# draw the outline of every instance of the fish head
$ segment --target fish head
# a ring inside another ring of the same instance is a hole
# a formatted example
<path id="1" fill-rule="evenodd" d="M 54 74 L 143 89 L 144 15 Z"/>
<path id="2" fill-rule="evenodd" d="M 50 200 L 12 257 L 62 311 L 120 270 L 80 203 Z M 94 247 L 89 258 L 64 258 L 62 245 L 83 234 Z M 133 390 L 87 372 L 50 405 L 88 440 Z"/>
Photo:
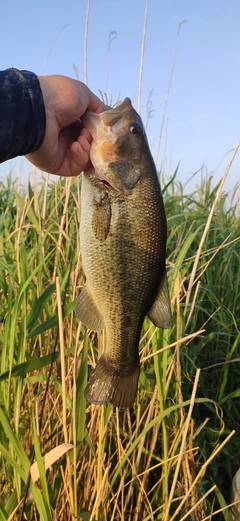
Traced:
<path id="1" fill-rule="evenodd" d="M 141 118 L 132 106 L 131 100 L 127 97 L 123 102 L 113 108 L 106 107 L 105 111 L 99 114 L 89 111 L 85 113 L 82 119 L 84 126 L 88 129 L 91 134 L 93 139 L 90 152 L 91 161 L 95 171 L 95 177 L 101 181 L 110 190 L 127 195 L 132 192 L 139 180 L 143 172 L 143 156 L 146 161 L 146 154 L 151 161 L 153 161 L 148 145 L 146 136 Z"/>

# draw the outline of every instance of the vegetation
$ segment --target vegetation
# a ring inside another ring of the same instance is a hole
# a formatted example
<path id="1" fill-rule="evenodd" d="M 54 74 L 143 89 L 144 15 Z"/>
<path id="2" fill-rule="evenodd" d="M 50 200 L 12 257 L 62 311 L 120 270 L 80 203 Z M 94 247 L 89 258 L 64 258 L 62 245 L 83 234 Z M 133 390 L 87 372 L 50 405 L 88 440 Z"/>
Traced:
<path id="1" fill-rule="evenodd" d="M 0 422 L 0 520 L 20 519 L 104 521 L 117 520 L 175 520 L 232 519 L 229 503 L 232 477 L 240 466 L 239 435 L 240 415 L 238 401 L 240 390 L 239 346 L 240 332 L 239 312 L 240 270 L 239 260 L 240 240 L 239 220 L 235 207 L 209 178 L 192 194 L 184 194 L 175 174 L 171 180 L 162 180 L 168 224 L 168 273 L 172 301 L 173 323 L 171 330 L 161 331 L 145 319 L 140 346 L 141 370 L 137 398 L 131 410 L 120 411 L 108 406 L 97 406 L 86 403 L 83 392 L 91 369 L 104 348 L 104 333 L 94 334 L 80 324 L 74 314 L 75 301 L 83 282 L 78 231 L 80 179 L 35 180 L 22 190 L 10 177 L 0 185 Z"/>

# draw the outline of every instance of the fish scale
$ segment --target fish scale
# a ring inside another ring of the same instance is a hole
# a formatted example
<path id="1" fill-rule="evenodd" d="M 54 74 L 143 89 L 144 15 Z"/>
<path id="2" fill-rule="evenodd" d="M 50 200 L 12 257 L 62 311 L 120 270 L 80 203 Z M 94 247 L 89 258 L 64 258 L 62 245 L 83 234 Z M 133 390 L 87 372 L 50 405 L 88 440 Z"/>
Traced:
<path id="1" fill-rule="evenodd" d="M 111 403 L 116 407 L 126 408 L 131 406 L 136 395 L 139 373 L 139 343 L 143 321 L 146 315 L 159 327 L 171 327 L 171 316 L 165 262 L 167 228 L 162 196 L 157 174 L 140 118 L 127 98 L 121 105 L 102 114 L 86 113 L 84 124 L 92 134 L 93 140 L 90 154 L 93 166 L 83 174 L 81 193 L 80 241 L 83 267 L 86 277 L 86 284 L 82 289 L 77 303 L 76 312 L 80 320 L 91 330 L 100 330 L 106 327 L 106 348 L 90 377 L 85 392 L 86 398 L 93 403 Z M 131 129 L 136 130 L 140 135 L 133 134 Z"/>

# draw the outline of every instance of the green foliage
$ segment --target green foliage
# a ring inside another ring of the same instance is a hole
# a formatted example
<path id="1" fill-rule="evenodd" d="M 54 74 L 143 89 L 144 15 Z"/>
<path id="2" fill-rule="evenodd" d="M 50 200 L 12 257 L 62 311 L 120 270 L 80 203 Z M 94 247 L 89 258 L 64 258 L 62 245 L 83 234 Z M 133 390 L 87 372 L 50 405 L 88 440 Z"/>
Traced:
<path id="1" fill-rule="evenodd" d="M 34 448 L 39 470 L 39 481 L 35 484 L 31 479 L 28 499 L 24 508 L 27 519 L 87 520 L 92 521 L 127 519 L 131 521 L 144 520 L 202 519 L 222 509 L 213 519 L 233 519 L 228 506 L 232 476 L 240 465 L 239 436 L 240 414 L 238 405 L 240 392 L 239 346 L 240 334 L 239 294 L 240 290 L 239 252 L 240 248 L 239 218 L 233 204 L 227 206 L 227 194 L 221 194 L 200 252 L 199 247 L 219 187 L 212 187 L 212 178 L 203 181 L 193 194 L 185 194 L 175 171 L 172 179 L 163 182 L 168 228 L 167 263 L 174 324 L 169 331 L 158 330 L 145 318 L 140 346 L 141 369 L 137 399 L 130 411 L 113 410 L 111 406 L 96 406 L 87 404 L 84 395 L 88 374 L 104 348 L 105 334 L 93 334 L 78 323 L 73 311 L 83 276 L 81 265 L 78 231 L 79 197 L 79 180 L 59 179 L 55 182 L 30 184 L 19 192 L 10 177 L 0 184 L 0 480 L 0 519 L 6 520 L 15 511 L 18 518 L 31 464 L 31 455 Z M 62 443 L 73 443 L 74 449 L 56 460 L 46 469 L 43 456 Z M 60 285 L 60 300 L 64 301 L 63 323 L 59 315 L 57 280 Z M 51 362 L 52 370 L 45 404 L 44 394 Z M 62 335 L 55 348 L 58 325 Z"/>

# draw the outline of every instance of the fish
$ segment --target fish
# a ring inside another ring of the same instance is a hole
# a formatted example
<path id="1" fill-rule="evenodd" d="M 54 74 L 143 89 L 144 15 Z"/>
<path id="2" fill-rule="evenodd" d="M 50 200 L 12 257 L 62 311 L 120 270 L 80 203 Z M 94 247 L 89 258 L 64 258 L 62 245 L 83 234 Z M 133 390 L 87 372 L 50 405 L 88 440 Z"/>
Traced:
<path id="1" fill-rule="evenodd" d="M 122 103 L 99 114 L 89 111 L 82 118 L 83 124 L 93 136 L 90 152 L 91 166 L 83 174 L 81 188 L 80 244 L 83 270 L 87 281 L 80 291 L 76 306 L 76 315 L 89 330 L 96 331 L 106 330 L 106 348 L 91 374 L 84 392 L 86 398 L 91 404 L 110 404 L 121 409 L 131 408 L 137 392 L 140 368 L 139 345 L 142 327 L 146 314 L 155 326 L 163 328 L 171 328 L 171 311 L 166 266 L 167 223 L 161 189 L 156 168 L 148 143 L 142 120 L 133 107 L 130 99 L 126 98 Z"/>

